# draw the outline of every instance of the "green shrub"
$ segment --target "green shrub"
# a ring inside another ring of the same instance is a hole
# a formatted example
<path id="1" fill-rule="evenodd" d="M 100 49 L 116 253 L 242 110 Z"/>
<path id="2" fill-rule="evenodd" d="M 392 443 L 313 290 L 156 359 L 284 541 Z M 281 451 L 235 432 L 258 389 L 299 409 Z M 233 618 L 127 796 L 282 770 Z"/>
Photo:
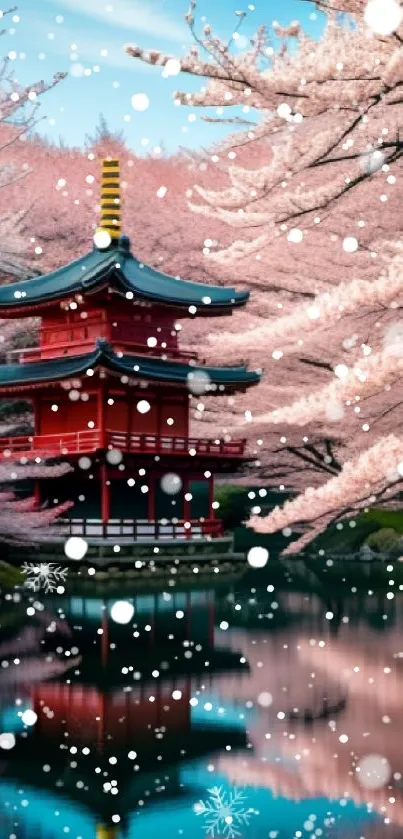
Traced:
<path id="1" fill-rule="evenodd" d="M 215 500 L 219 502 L 218 516 L 223 522 L 224 530 L 233 530 L 238 527 L 248 519 L 251 504 L 248 498 L 248 489 L 243 487 L 226 484 L 224 485 L 218 485 L 215 489 Z"/>
<path id="2" fill-rule="evenodd" d="M 388 528 L 383 528 L 369 535 L 366 540 L 366 544 L 374 551 L 378 553 L 387 553 L 399 547 L 402 543 L 402 536 L 392 528 Z"/>
<path id="3" fill-rule="evenodd" d="M 16 585 L 20 585 L 24 582 L 24 578 L 19 568 L 13 566 L 2 560 L 0 560 L 0 585 L 7 587 L 12 587 Z"/>

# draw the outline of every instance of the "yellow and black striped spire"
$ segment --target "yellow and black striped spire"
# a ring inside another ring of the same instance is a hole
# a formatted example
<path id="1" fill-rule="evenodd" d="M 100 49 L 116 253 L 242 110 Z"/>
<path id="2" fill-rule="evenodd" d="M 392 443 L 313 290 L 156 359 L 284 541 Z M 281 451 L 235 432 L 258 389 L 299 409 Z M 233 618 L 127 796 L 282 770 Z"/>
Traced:
<path id="1" fill-rule="evenodd" d="M 115 826 L 106 826 L 102 824 L 98 824 L 96 827 L 96 839 L 117 839 L 118 835 L 118 828 Z"/>
<path id="2" fill-rule="evenodd" d="M 105 231 L 109 234 L 112 240 L 117 240 L 121 234 L 121 207 L 120 184 L 120 171 L 119 160 L 110 158 L 107 158 L 102 161 L 101 204 L 101 214 L 100 223 L 97 229 L 97 233 Z"/>

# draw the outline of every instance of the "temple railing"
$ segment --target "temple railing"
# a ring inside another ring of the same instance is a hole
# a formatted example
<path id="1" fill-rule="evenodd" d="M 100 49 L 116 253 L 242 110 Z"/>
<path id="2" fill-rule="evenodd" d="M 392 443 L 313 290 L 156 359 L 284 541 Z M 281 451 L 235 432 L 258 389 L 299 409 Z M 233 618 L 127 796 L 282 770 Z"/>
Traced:
<path id="1" fill-rule="evenodd" d="M 182 436 L 165 436 L 143 435 L 123 432 L 107 431 L 108 445 L 121 451 L 139 453 L 146 452 L 164 454 L 169 454 L 212 455 L 241 456 L 245 453 L 246 439 L 234 440 L 229 442 L 204 438 L 197 438 Z"/>
<path id="2" fill-rule="evenodd" d="M 106 539 L 112 541 L 116 539 L 127 539 L 135 541 L 145 541 L 180 539 L 186 540 L 193 539 L 200 539 L 209 536 L 213 538 L 221 536 L 223 532 L 222 523 L 219 519 L 202 519 L 178 520 L 174 522 L 163 519 L 159 521 L 126 518 L 122 519 L 111 519 L 105 523 L 98 519 L 71 518 L 58 520 L 59 529 L 64 537 L 73 536 L 81 536 L 91 539 Z"/>
<path id="3" fill-rule="evenodd" d="M 60 434 L 34 435 L 27 436 L 5 437 L 0 437 L 0 452 L 3 457 L 12 457 L 31 454 L 44 457 L 49 456 L 62 455 L 72 453 L 82 453 L 90 451 L 95 451 L 100 446 L 101 436 L 99 430 L 82 430 L 84 431 L 71 432 Z"/>
<path id="4" fill-rule="evenodd" d="M 0 455 L 5 458 L 14 458 L 25 455 L 44 457 L 93 452 L 102 448 L 117 449 L 125 453 L 154 454 L 175 454 L 234 457 L 243 457 L 247 443 L 245 439 L 227 441 L 181 436 L 172 436 L 137 434 L 108 430 L 104 434 L 98 429 L 91 429 L 55 434 L 21 436 L 0 438 Z"/>
<path id="5" fill-rule="evenodd" d="M 65 434 L 45 434 L 14 437 L 0 437 L 0 452 L 3 457 L 12 457 L 17 455 L 30 454 L 45 457 L 45 456 L 65 454 L 78 454 L 81 452 L 96 451 L 100 443 L 100 432 L 95 430 L 88 431 L 72 431 Z"/>

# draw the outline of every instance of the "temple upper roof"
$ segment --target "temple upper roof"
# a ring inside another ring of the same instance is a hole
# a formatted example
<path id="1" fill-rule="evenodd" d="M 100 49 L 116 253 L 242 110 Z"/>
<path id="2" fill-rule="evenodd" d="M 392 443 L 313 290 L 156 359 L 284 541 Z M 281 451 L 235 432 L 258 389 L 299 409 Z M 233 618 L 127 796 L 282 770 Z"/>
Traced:
<path id="1" fill-rule="evenodd" d="M 248 291 L 237 291 L 233 288 L 215 286 L 174 278 L 140 262 L 131 252 L 129 238 L 122 235 L 118 240 L 112 240 L 106 249 L 95 246 L 92 251 L 72 262 L 54 271 L 31 279 L 0 286 L 0 310 L 16 314 L 32 307 L 39 308 L 71 297 L 93 293 L 105 287 L 111 287 L 124 294 L 127 298 L 179 308 L 192 315 L 229 314 L 232 308 L 244 305 L 250 296 Z"/>
<path id="2" fill-rule="evenodd" d="M 112 372 L 156 382 L 164 382 L 187 385 L 192 392 L 192 381 L 194 381 L 197 389 L 198 376 L 202 376 L 207 392 L 220 394 L 224 389 L 241 390 L 260 381 L 260 373 L 248 370 L 245 366 L 224 368 L 185 364 L 177 361 L 159 359 L 151 357 L 117 354 L 104 340 L 100 339 L 94 350 L 87 354 L 68 356 L 20 364 L 8 364 L 0 365 L 0 392 L 14 387 L 65 380 L 71 377 L 85 375 L 89 369 L 102 368 Z"/>

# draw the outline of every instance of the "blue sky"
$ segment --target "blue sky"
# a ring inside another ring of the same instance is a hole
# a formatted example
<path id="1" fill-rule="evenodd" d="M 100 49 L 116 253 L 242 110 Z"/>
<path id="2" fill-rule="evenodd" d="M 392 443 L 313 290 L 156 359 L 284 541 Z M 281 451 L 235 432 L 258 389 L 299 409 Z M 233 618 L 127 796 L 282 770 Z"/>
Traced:
<path id="1" fill-rule="evenodd" d="M 13 55 L 14 70 L 19 81 L 28 84 L 39 79 L 49 79 L 56 71 L 66 71 L 70 74 L 65 81 L 42 99 L 40 131 L 56 141 L 60 135 L 70 145 L 82 146 L 86 134 L 92 133 L 101 111 L 106 117 L 111 129 L 124 130 L 129 146 L 139 153 L 146 153 L 162 142 L 168 151 L 174 151 L 180 146 L 197 147 L 210 144 L 224 130 L 202 123 L 196 110 L 196 119 L 189 121 L 191 109 L 175 106 L 172 97 L 174 89 L 190 90 L 199 87 L 199 83 L 184 75 L 162 78 L 160 68 L 152 68 L 128 57 L 124 51 L 124 44 L 135 42 L 147 48 L 156 47 L 178 56 L 189 43 L 189 34 L 184 20 L 187 4 L 186 0 L 38 0 L 16 0 L 18 7 L 15 19 L 7 18 L 8 30 L 2 40 L 3 52 Z M 248 37 L 260 23 L 270 24 L 274 19 L 283 24 L 298 18 L 310 34 L 318 37 L 323 23 L 313 4 L 291 0 L 225 0 L 199 0 L 195 19 L 201 28 L 207 20 L 219 35 L 228 37 L 236 24 L 235 10 L 243 9 L 249 12 L 241 32 Z M 130 102 L 135 93 L 145 93 L 149 99 L 149 107 L 143 112 L 135 111 Z"/>

